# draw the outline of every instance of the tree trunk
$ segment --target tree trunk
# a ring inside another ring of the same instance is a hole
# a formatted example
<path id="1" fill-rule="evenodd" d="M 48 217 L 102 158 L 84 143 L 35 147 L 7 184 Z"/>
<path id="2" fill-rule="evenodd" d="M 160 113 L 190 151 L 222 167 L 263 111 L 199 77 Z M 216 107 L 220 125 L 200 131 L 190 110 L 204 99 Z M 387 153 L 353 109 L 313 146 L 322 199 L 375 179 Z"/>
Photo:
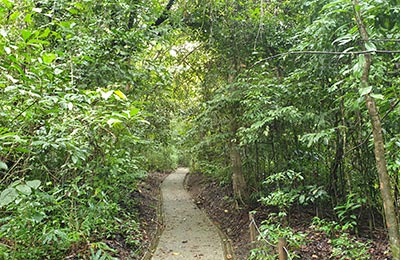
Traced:
<path id="1" fill-rule="evenodd" d="M 381 122 L 375 100 L 369 93 L 365 95 L 366 104 L 370 118 L 372 127 L 376 165 L 380 183 L 380 189 L 383 202 L 386 223 L 393 259 L 400 260 L 400 237 L 396 211 L 394 205 L 394 199 L 392 193 L 391 185 L 386 163 L 384 143 L 382 131 Z M 353 0 L 353 5 L 360 34 L 363 42 L 363 49 L 366 51 L 365 44 L 370 40 L 358 7 L 360 6 L 358 0 Z M 361 88 L 365 88 L 369 87 L 369 76 L 372 60 L 372 55 L 369 53 L 365 53 L 365 62 L 361 79 Z"/>
<path id="2" fill-rule="evenodd" d="M 237 119 L 238 111 L 238 103 L 233 103 L 231 109 L 231 128 L 232 138 L 230 141 L 230 155 L 232 166 L 232 180 L 233 192 L 236 200 L 244 205 L 248 198 L 247 189 L 247 184 L 244 177 L 243 173 L 241 156 L 240 152 L 239 143 L 237 135 L 238 127 Z M 233 83 L 234 79 L 233 75 L 229 75 L 228 79 L 228 83 Z M 237 89 L 233 89 L 231 91 L 233 92 Z"/>
<path id="3" fill-rule="evenodd" d="M 380 184 L 380 188 L 383 204 L 385 214 L 386 224 L 388 231 L 389 239 L 392 253 L 394 259 L 400 259 L 400 238 L 399 229 L 396 212 L 394 204 L 394 199 L 392 195 L 390 179 L 387 168 L 387 165 L 385 157 L 385 151 L 381 123 L 375 101 L 368 93 L 366 96 L 366 102 L 371 121 L 372 126 L 373 130 L 374 146 L 374 150 L 377 169 L 379 177 Z"/>
<path id="4" fill-rule="evenodd" d="M 235 198 L 243 204 L 245 204 L 245 202 L 247 198 L 247 187 L 246 182 L 244 178 L 242 167 L 242 162 L 240 153 L 238 145 L 234 142 L 232 142 L 231 147 L 230 155 L 232 164 L 232 179 L 233 191 Z"/>

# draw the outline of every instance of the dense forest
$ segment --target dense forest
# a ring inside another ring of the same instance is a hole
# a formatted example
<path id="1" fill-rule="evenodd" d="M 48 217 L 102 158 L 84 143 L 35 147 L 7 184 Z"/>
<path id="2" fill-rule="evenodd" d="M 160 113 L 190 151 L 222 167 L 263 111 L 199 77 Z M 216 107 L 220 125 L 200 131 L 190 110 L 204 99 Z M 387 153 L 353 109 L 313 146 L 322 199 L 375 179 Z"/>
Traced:
<path id="1" fill-rule="evenodd" d="M 197 0 L 193 1 L 119 0 L 0 0 L 0 259 L 115 259 L 116 250 L 104 241 L 117 238 L 131 249 L 131 258 L 135 259 L 143 255 L 141 226 L 133 193 L 137 192 L 139 183 L 151 172 L 172 170 L 179 165 L 189 165 L 192 172 L 201 172 L 224 186 L 230 186 L 238 208 L 246 206 L 271 208 L 261 228 L 267 238 L 281 231 L 288 239 L 288 248 L 296 248 L 306 241 L 291 226 L 292 215 L 299 211 L 310 211 L 314 217 L 310 225 L 332 238 L 332 259 L 369 259 L 368 241 L 360 242 L 357 237 L 373 238 L 376 229 L 384 228 L 393 259 L 400 259 L 399 209 L 400 205 L 400 7 L 399 0 L 303 0 L 299 1 L 277 0 Z M 262 246 L 251 253 L 252 259 L 271 259 L 265 257 Z"/>

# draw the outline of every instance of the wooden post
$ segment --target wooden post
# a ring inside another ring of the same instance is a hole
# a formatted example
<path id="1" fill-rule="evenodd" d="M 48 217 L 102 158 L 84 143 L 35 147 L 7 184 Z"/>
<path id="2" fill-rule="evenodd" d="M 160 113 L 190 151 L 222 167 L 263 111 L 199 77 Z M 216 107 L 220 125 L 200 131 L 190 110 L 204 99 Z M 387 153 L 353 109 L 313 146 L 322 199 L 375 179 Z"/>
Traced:
<path id="1" fill-rule="evenodd" d="M 287 242 L 286 244 L 286 239 L 284 238 L 279 238 L 278 246 L 279 260 L 288 260 L 288 255 L 286 250 L 285 249 Z"/>
<path id="2" fill-rule="evenodd" d="M 249 220 L 250 238 L 251 243 L 254 244 L 254 242 L 255 242 L 257 238 L 256 234 L 256 230 L 254 222 L 254 217 L 252 212 L 249 212 Z"/>

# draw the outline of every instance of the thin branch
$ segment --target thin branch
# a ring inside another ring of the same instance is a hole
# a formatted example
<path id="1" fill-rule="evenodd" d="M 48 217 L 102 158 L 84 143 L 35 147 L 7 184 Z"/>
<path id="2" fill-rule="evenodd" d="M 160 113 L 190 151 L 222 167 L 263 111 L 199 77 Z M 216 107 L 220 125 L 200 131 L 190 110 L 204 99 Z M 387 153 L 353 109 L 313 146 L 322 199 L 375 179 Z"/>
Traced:
<path id="1" fill-rule="evenodd" d="M 4 183 L 12 174 L 12 172 L 23 158 L 24 157 L 20 157 L 13 165 L 5 174 L 1 180 L 0 183 Z"/>
<path id="2" fill-rule="evenodd" d="M 367 41 L 378 42 L 400 42 L 400 39 L 395 39 L 383 38 L 381 39 L 370 39 Z M 361 41 L 363 41 L 362 39 Z"/>
<path id="3" fill-rule="evenodd" d="M 260 13 L 259 26 L 255 40 L 253 49 L 255 50 L 257 46 L 258 39 L 262 37 L 262 35 L 264 28 L 263 17 L 264 19 L 264 0 L 260 0 Z"/>
<path id="4" fill-rule="evenodd" d="M 153 26 L 158 26 L 163 23 L 163 22 L 169 18 L 169 12 L 171 9 L 175 1 L 176 0 L 170 0 L 167 5 L 160 17 L 157 19 Z"/>
<path id="5" fill-rule="evenodd" d="M 201 44 L 200 44 L 194 48 L 194 49 L 189 52 L 181 59 L 180 59 L 179 63 L 182 63 L 183 62 L 191 55 L 204 46 L 204 43 L 203 43 Z"/>
<path id="6" fill-rule="evenodd" d="M 400 99 L 396 101 L 397 102 L 392 105 L 391 106 L 390 108 L 385 114 L 382 118 L 382 122 L 388 115 L 388 114 L 392 112 L 400 103 Z"/>
<path id="7" fill-rule="evenodd" d="M 342 155 L 345 156 L 351 152 L 365 144 L 370 138 L 372 134 L 372 131 L 370 131 L 370 132 L 366 138 L 361 142 L 355 146 L 351 148 Z M 395 104 L 393 104 L 390 108 L 385 114 L 382 118 L 381 120 L 383 121 L 389 114 L 391 112 L 400 104 L 400 99 L 398 100 L 397 100 Z"/>
<path id="8" fill-rule="evenodd" d="M 352 55 L 373 54 L 373 53 L 380 54 L 393 54 L 400 53 L 400 50 L 366 50 L 364 51 L 345 52 L 325 51 L 292 51 L 271 56 L 256 62 L 255 65 L 260 63 L 264 61 L 266 61 L 277 58 L 287 55 Z"/>
<path id="9" fill-rule="evenodd" d="M 25 112 L 28 110 L 34 105 L 38 102 L 37 98 L 33 103 L 29 105 L 23 110 L 21 110 L 19 114 L 14 117 L 11 121 L 11 123 L 15 123 L 13 122 Z"/>

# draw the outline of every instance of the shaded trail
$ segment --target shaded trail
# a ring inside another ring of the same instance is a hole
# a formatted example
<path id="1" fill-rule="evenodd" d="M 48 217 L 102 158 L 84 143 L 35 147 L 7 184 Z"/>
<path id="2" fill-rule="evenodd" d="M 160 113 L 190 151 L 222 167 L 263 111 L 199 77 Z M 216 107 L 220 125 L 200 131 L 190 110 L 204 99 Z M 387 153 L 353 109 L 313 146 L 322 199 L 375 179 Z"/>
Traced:
<path id="1" fill-rule="evenodd" d="M 168 259 L 191 259 L 214 260 L 224 260 L 224 252 L 220 237 L 216 228 L 201 210 L 199 210 L 193 202 L 188 192 L 184 189 L 183 184 L 185 176 L 188 171 L 188 168 L 178 168 L 175 172 L 168 176 L 161 185 L 161 190 L 163 198 L 163 213 L 166 228 L 161 236 L 156 252 L 154 253 L 153 260 Z"/>

